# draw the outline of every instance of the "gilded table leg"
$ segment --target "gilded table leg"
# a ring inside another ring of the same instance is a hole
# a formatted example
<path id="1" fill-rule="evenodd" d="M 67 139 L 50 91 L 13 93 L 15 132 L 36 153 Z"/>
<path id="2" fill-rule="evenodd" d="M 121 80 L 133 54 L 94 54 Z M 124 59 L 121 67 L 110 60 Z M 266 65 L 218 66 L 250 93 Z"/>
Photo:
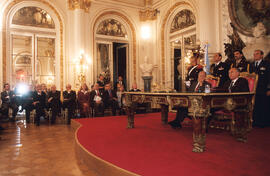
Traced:
<path id="1" fill-rule="evenodd" d="M 243 142 L 247 142 L 248 125 L 248 120 L 249 122 L 248 115 L 247 113 L 235 113 L 235 118 L 234 116 L 235 121 L 234 128 L 235 128 L 234 135 L 237 141 Z"/>
<path id="2" fill-rule="evenodd" d="M 161 119 L 163 124 L 167 124 L 168 122 L 168 105 L 161 104 Z"/>
<path id="3" fill-rule="evenodd" d="M 129 107 L 128 106 L 126 110 L 127 114 L 127 118 L 128 122 L 127 128 L 134 128 L 134 108 Z"/>
<path id="4" fill-rule="evenodd" d="M 191 151 L 196 152 L 204 152 L 205 148 L 205 141 L 206 137 L 205 133 L 206 121 L 204 117 L 202 118 L 193 118 L 193 150 Z"/>

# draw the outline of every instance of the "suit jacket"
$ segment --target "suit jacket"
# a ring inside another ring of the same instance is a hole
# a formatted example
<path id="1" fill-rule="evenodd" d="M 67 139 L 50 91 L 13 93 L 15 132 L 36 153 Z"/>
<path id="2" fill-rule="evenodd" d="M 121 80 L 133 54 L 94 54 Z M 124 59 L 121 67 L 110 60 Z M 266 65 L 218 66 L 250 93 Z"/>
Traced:
<path id="1" fill-rule="evenodd" d="M 63 103 L 63 107 L 71 108 L 75 108 L 76 102 L 76 92 L 72 90 L 70 92 L 66 91 L 63 92 L 63 100 L 64 98 Z"/>
<path id="2" fill-rule="evenodd" d="M 235 82 L 233 86 L 231 86 L 231 92 L 249 92 L 249 88 L 248 81 L 244 78 L 239 77 L 236 82 Z M 229 92 L 229 88 L 231 84 L 231 80 L 227 80 L 223 87 L 223 88 L 225 92 Z"/>
<path id="3" fill-rule="evenodd" d="M 236 63 L 235 59 L 234 61 L 231 65 L 231 68 L 238 68 L 240 72 L 247 72 L 248 70 L 247 71 L 248 63 L 248 62 L 245 57 L 242 57 L 241 61 L 237 64 Z"/>
<path id="4" fill-rule="evenodd" d="M 255 62 L 252 62 L 250 65 L 250 73 L 254 73 L 255 72 L 258 76 L 258 82 L 256 90 L 256 94 L 259 95 L 265 95 L 266 93 L 266 91 L 270 90 L 270 63 L 268 61 L 264 60 L 262 60 L 257 68 L 255 68 Z"/>
<path id="5" fill-rule="evenodd" d="M 218 86 L 221 87 L 222 87 L 225 82 L 229 79 L 228 74 L 228 65 L 225 63 L 224 62 L 220 62 L 218 65 L 212 64 L 210 68 L 210 71 L 213 76 L 221 78 L 220 79 L 220 81 Z"/>
<path id="6" fill-rule="evenodd" d="M 194 83 L 190 85 L 192 86 L 189 87 L 187 91 L 190 92 L 194 92 L 201 93 L 205 92 L 205 88 L 207 84 L 211 89 L 211 84 L 209 82 L 205 81 L 204 80 L 203 85 L 198 87 L 196 91 L 196 87 L 198 83 L 198 81 L 194 81 L 196 82 L 192 82 Z"/>
<path id="7" fill-rule="evenodd" d="M 95 101 L 94 99 L 96 95 L 97 96 L 95 89 L 94 91 L 93 89 L 90 93 L 90 103 L 92 107 L 94 107 Z M 104 100 L 103 91 L 99 90 L 99 96 L 103 99 L 101 100 L 103 103 Z"/>
<path id="8" fill-rule="evenodd" d="M 1 96 L 2 104 L 4 104 L 15 103 L 16 99 L 16 95 L 15 95 L 14 91 L 9 91 L 7 94 L 7 91 L 3 91 L 2 93 L 1 91 Z"/>
<path id="9" fill-rule="evenodd" d="M 48 99 L 52 98 L 53 99 L 49 102 L 48 102 L 50 107 L 52 108 L 56 108 L 59 109 L 60 107 L 60 102 L 61 104 L 60 99 L 60 91 L 56 90 L 55 92 L 49 91 L 48 94 Z"/>
<path id="10" fill-rule="evenodd" d="M 37 109 L 45 108 L 46 104 L 46 94 L 42 91 L 39 95 L 37 91 L 34 91 L 33 96 L 33 102 L 38 102 L 35 106 L 36 110 Z"/>
<path id="11" fill-rule="evenodd" d="M 131 92 L 140 92 L 142 90 L 138 89 L 134 90 L 136 89 L 134 89 L 128 90 Z"/>
<path id="12" fill-rule="evenodd" d="M 111 95 L 110 96 L 109 90 L 106 90 L 105 90 L 103 95 L 104 101 L 105 104 L 111 101 L 113 101 L 113 98 L 116 98 L 117 100 L 117 96 L 115 91 L 114 90 L 110 90 L 111 91 Z"/>

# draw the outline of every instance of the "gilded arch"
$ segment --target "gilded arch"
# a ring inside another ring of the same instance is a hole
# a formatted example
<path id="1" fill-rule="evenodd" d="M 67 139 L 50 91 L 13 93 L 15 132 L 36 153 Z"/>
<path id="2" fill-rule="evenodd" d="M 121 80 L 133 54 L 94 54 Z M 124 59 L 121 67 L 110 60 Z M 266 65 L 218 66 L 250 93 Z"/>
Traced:
<path id="1" fill-rule="evenodd" d="M 132 34 L 132 43 L 133 41 L 132 45 L 133 47 L 132 50 L 133 54 L 132 58 L 133 57 L 132 61 L 133 71 L 133 80 L 135 83 L 136 79 L 136 37 L 135 28 L 129 19 L 124 15 L 118 12 L 114 11 L 108 11 L 106 12 L 105 12 L 98 16 L 95 21 L 93 27 L 93 31 L 94 31 L 95 28 L 99 20 L 103 17 L 107 15 L 115 15 L 121 17 L 129 26 L 131 30 Z M 93 32 L 93 37 L 93 39 L 94 39 L 95 32 Z M 94 43 L 95 41 L 93 40 L 93 46 L 93 48 L 95 44 Z M 94 52 L 94 49 L 93 50 Z"/>
<path id="2" fill-rule="evenodd" d="M 165 85 L 165 48 L 166 50 L 165 43 L 165 27 L 167 23 L 170 16 L 174 10 L 180 6 L 184 6 L 183 5 L 191 7 L 193 10 L 193 8 L 190 3 L 188 3 L 184 1 L 180 2 L 179 2 L 175 4 L 169 9 L 164 17 L 161 28 L 161 64 L 162 80 L 162 84 Z M 196 15 L 195 16 L 196 18 Z"/>
<path id="3" fill-rule="evenodd" d="M 7 45 L 6 47 L 7 39 L 7 32 L 6 34 L 7 28 L 7 16 L 9 12 L 12 8 L 13 7 L 19 3 L 26 1 L 24 0 L 13 0 L 13 1 L 9 3 L 5 10 L 3 14 L 3 26 L 2 39 L 3 59 L 3 67 L 2 65 L 3 73 L 3 82 L 6 82 L 6 64 L 7 64 L 6 60 L 7 58 L 6 56 L 7 52 L 6 54 Z M 63 90 L 64 76 L 63 69 L 64 71 L 63 64 L 63 26 L 63 22 L 57 10 L 49 3 L 45 0 L 35 0 L 45 5 L 51 9 L 57 17 L 57 18 L 59 22 L 60 32 L 59 30 L 60 37 L 59 35 L 60 43 L 60 86 L 61 90 Z"/>

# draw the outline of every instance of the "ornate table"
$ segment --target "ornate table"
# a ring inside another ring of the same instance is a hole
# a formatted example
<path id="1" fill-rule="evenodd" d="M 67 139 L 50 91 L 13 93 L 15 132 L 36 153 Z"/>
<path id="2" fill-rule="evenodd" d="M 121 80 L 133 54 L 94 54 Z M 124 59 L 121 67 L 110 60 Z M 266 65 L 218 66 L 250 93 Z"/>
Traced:
<path id="1" fill-rule="evenodd" d="M 239 141 L 246 142 L 247 140 L 247 132 L 251 129 L 252 119 L 252 115 L 254 98 L 254 93 L 247 92 L 243 93 L 157 93 L 135 92 L 125 92 L 124 103 L 126 110 L 128 123 L 127 128 L 134 128 L 134 112 L 137 103 L 142 103 L 149 102 L 161 105 L 161 120 L 163 124 L 167 124 L 168 120 L 168 107 L 171 106 L 172 108 L 183 107 L 188 108 L 188 115 L 192 117 L 193 129 L 193 152 L 202 152 L 205 150 L 206 128 L 206 121 L 210 114 L 216 110 L 224 110 L 227 112 L 231 112 L 234 116 L 231 123 L 233 136 Z"/>

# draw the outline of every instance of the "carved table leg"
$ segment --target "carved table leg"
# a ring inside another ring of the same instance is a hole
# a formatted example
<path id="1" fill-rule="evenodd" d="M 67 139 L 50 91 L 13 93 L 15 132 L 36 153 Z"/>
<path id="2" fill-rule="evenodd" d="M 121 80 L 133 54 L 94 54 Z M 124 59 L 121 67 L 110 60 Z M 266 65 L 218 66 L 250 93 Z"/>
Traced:
<path id="1" fill-rule="evenodd" d="M 235 122 L 234 127 L 234 135 L 237 141 L 243 142 L 247 142 L 248 125 L 248 121 L 249 121 L 248 117 L 248 113 L 242 112 L 243 113 L 239 112 L 241 113 L 237 112 L 239 113 L 235 113 L 235 117 L 234 118 Z"/>
<path id="2" fill-rule="evenodd" d="M 161 104 L 161 119 L 163 123 L 163 124 L 167 124 L 168 122 L 168 105 Z"/>
<path id="3" fill-rule="evenodd" d="M 204 117 L 200 118 L 193 118 L 193 150 L 191 151 L 196 152 L 204 152 L 205 146 L 205 141 L 206 137 L 205 133 L 206 121 Z"/>
<path id="4" fill-rule="evenodd" d="M 134 108 L 130 107 L 127 107 L 126 110 L 128 123 L 127 128 L 134 128 Z"/>

